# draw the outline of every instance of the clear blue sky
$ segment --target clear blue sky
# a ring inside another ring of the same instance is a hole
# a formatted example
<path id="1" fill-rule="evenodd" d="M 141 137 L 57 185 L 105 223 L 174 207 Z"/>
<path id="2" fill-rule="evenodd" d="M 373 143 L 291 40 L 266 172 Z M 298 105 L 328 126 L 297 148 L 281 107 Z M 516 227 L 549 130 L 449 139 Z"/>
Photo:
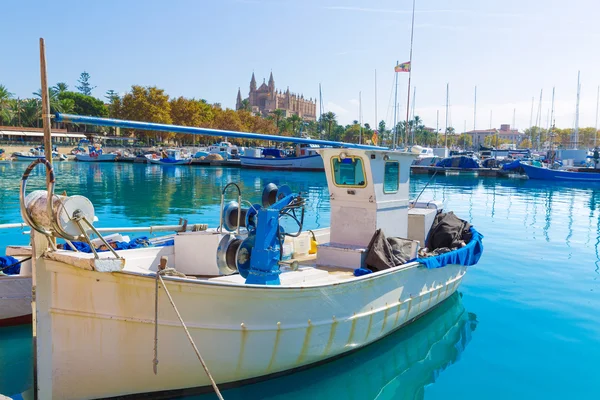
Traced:
<path id="1" fill-rule="evenodd" d="M 318 84 L 322 83 L 325 110 L 337 113 L 340 122 L 347 123 L 358 118 L 358 92 L 362 91 L 363 121 L 374 124 L 374 70 L 378 75 L 378 120 L 392 121 L 393 66 L 409 59 L 411 1 L 307 0 L 280 1 L 242 0 L 199 1 L 187 0 L 155 1 L 23 1 L 8 2 L 2 6 L 0 81 L 19 97 L 26 97 L 39 88 L 38 37 L 46 38 L 49 80 L 51 84 L 65 80 L 73 89 L 83 69 L 91 74 L 95 95 L 100 98 L 108 88 L 123 93 L 133 84 L 154 85 L 163 88 L 172 96 L 198 97 L 234 108 L 238 86 L 246 97 L 251 73 L 255 72 L 259 83 L 273 71 L 276 87 L 302 93 L 307 97 L 318 97 Z M 522 130 L 530 125 L 531 99 L 535 96 L 534 123 L 540 92 L 543 88 L 542 126 L 546 126 L 552 88 L 556 85 L 556 124 L 560 127 L 573 127 L 575 111 L 577 71 L 581 70 L 582 88 L 580 126 L 594 126 L 596 116 L 596 94 L 600 79 L 599 23 L 600 3 L 593 0 L 506 0 L 465 1 L 417 0 L 413 58 L 413 83 L 416 88 L 416 113 L 430 126 L 436 126 L 436 110 L 440 111 L 440 128 L 445 124 L 445 83 L 450 82 L 450 124 L 460 131 L 473 128 L 473 87 L 478 86 L 477 128 L 489 128 L 492 109 L 494 126 L 511 122 L 516 108 L 516 126 Z M 407 74 L 400 74 L 399 81 L 400 118 L 405 118 Z"/>

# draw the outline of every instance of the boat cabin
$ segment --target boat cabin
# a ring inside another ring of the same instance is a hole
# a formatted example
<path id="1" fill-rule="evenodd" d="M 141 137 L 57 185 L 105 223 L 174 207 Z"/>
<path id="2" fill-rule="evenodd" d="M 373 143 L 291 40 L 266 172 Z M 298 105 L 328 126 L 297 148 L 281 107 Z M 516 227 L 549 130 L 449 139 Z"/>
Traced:
<path id="1" fill-rule="evenodd" d="M 375 232 L 379 229 L 388 237 L 408 238 L 409 198 L 409 188 L 410 166 L 418 155 L 414 153 L 391 151 L 329 148 L 318 150 L 323 158 L 330 195 L 331 220 L 330 243 L 320 246 L 317 252 L 317 265 L 324 265 L 357 268 L 362 266 L 367 248 Z"/>

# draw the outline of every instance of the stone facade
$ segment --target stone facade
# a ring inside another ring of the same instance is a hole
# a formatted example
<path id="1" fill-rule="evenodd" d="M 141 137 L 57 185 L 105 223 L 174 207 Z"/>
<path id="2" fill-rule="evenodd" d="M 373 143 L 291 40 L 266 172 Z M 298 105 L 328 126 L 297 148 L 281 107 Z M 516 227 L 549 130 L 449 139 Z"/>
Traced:
<path id="1" fill-rule="evenodd" d="M 524 134 L 515 129 L 511 129 L 510 124 L 502 124 L 500 129 L 493 128 L 491 129 L 477 130 L 473 130 L 465 133 L 472 136 L 472 143 L 474 148 L 479 148 L 480 145 L 484 145 L 485 138 L 497 134 L 500 139 L 508 140 L 512 143 L 519 145 L 521 141 L 525 138 Z"/>
<path id="2" fill-rule="evenodd" d="M 316 99 L 305 99 L 303 95 L 299 95 L 290 93 L 289 86 L 285 92 L 276 90 L 272 72 L 267 85 L 264 81 L 259 88 L 257 86 L 254 72 L 251 79 L 249 95 L 247 99 L 252 112 L 266 116 L 276 109 L 280 109 L 284 111 L 284 116 L 288 117 L 292 115 L 297 115 L 307 121 L 316 121 Z M 243 108 L 243 102 L 240 89 L 238 89 L 236 104 L 236 110 Z"/>

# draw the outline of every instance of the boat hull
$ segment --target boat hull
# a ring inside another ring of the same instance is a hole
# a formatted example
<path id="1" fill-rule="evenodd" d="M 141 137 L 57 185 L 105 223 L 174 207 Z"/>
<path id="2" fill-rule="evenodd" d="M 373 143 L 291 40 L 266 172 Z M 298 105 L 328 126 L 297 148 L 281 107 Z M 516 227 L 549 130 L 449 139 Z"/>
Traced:
<path id="1" fill-rule="evenodd" d="M 16 325 L 30 323 L 32 311 L 31 302 L 32 296 L 32 282 L 31 277 L 19 276 L 0 276 L 0 327 Z"/>
<path id="2" fill-rule="evenodd" d="M 324 170 L 323 158 L 319 155 L 309 155 L 311 156 L 275 158 L 251 157 L 240 156 L 241 163 L 242 167 L 262 169 L 285 170 L 297 170 L 320 171 Z"/>
<path id="3" fill-rule="evenodd" d="M 226 384 L 264 377 L 324 361 L 372 343 L 427 312 L 456 291 L 466 270 L 465 266 L 451 265 L 436 269 L 427 269 L 414 264 L 383 271 L 329 285 L 278 287 L 170 279 L 167 286 L 192 336 L 217 383 Z M 153 277 L 133 274 L 88 271 L 52 260 L 42 259 L 36 262 L 38 270 L 37 296 L 39 304 L 48 308 L 38 308 L 38 330 L 47 333 L 37 339 L 38 385 L 41 398 L 93 398 L 201 387 L 210 385 L 162 288 L 159 290 L 158 375 L 153 374 L 154 318 L 155 281 Z"/>
<path id="4" fill-rule="evenodd" d="M 582 182 L 600 182 L 600 172 L 577 172 L 557 170 L 537 167 L 521 163 L 521 166 L 530 179 L 559 181 Z"/>
<path id="5" fill-rule="evenodd" d="M 32 156 L 23 155 L 19 155 L 17 154 L 12 157 L 14 157 L 16 161 L 23 161 L 30 162 L 38 159 L 45 158 L 43 155 L 37 156 L 30 155 Z M 59 156 L 53 156 L 53 160 L 56 161 L 62 161 L 63 159 Z"/>
<path id="6" fill-rule="evenodd" d="M 85 162 L 108 162 L 115 161 L 118 155 L 114 154 L 102 154 L 95 156 L 91 156 L 87 154 L 76 154 L 74 158 L 78 161 Z"/>
<path id="7" fill-rule="evenodd" d="M 160 159 L 157 159 L 147 158 L 147 162 L 153 164 L 163 165 L 167 166 L 180 165 L 187 165 L 191 164 L 191 159 L 180 160 L 169 162 L 165 162 Z"/>

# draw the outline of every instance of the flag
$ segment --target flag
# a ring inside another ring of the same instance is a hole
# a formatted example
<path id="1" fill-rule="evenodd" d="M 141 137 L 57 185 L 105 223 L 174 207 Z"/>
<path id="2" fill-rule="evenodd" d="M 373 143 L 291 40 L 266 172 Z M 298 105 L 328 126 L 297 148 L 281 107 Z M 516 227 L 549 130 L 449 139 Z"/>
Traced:
<path id="1" fill-rule="evenodd" d="M 395 72 L 409 72 L 411 68 L 411 61 L 399 64 L 394 68 Z"/>
<path id="2" fill-rule="evenodd" d="M 378 136 L 377 131 L 374 131 L 373 135 L 372 136 L 372 141 L 374 145 L 378 145 Z"/>

